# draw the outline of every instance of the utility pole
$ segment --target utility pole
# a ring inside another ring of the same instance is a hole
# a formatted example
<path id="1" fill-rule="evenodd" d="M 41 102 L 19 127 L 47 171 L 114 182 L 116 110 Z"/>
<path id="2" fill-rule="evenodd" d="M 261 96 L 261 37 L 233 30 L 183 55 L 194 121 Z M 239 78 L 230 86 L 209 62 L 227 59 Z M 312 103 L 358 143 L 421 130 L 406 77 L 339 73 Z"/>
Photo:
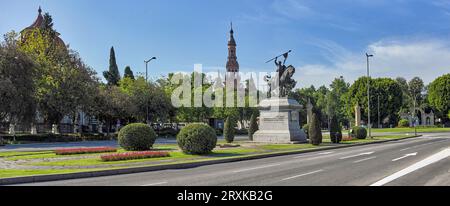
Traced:
<path id="1" fill-rule="evenodd" d="M 370 55 L 367 53 L 366 52 L 367 62 L 367 87 L 368 105 L 368 128 L 369 138 L 373 138 L 371 134 L 371 119 L 370 102 L 370 71 L 369 62 L 369 58 L 374 56 L 375 55 Z"/>
<path id="2" fill-rule="evenodd" d="M 382 128 L 380 126 L 381 121 L 380 123 L 380 97 L 378 93 L 378 128 Z"/>
<path id="3" fill-rule="evenodd" d="M 148 60 L 144 60 L 144 62 L 146 66 L 146 75 L 145 80 L 146 78 L 146 83 L 148 83 L 148 63 L 152 61 L 152 60 L 156 60 L 156 57 L 153 57 Z M 148 124 L 150 123 L 149 118 L 149 112 L 148 103 L 147 101 L 146 114 L 146 123 Z"/>
<path id="4" fill-rule="evenodd" d="M 415 136 L 417 136 L 417 128 L 416 126 L 417 122 L 416 117 L 417 119 L 416 112 L 416 106 L 417 96 L 418 95 L 414 94 L 414 99 L 413 106 L 414 104 L 413 108 L 414 106 L 413 110 L 414 108 L 413 114 L 414 128 Z"/>

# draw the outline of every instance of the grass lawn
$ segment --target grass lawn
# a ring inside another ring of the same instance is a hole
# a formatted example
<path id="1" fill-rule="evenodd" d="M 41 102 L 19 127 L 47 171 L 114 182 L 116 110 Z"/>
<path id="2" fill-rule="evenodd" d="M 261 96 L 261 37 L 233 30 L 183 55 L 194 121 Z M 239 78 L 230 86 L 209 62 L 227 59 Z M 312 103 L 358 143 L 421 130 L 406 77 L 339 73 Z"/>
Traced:
<path id="1" fill-rule="evenodd" d="M 384 133 L 388 132 L 397 133 L 395 132 L 402 133 L 414 133 L 414 128 L 388 128 L 378 129 L 374 128 L 373 130 L 372 128 L 372 132 L 377 133 Z M 420 133 L 431 133 L 446 132 L 450 132 L 450 128 L 417 128 L 417 132 Z"/>
<path id="2" fill-rule="evenodd" d="M 324 135 L 323 144 L 319 146 L 314 146 L 310 144 L 263 144 L 253 143 L 246 141 L 236 141 L 234 144 L 242 145 L 240 147 L 226 148 L 216 148 L 211 154 L 205 155 L 195 155 L 185 154 L 179 150 L 177 144 L 165 145 L 155 145 L 154 150 L 167 151 L 170 153 L 170 157 L 130 160 L 110 162 L 103 162 L 99 157 L 103 153 L 97 154 L 59 155 L 55 155 L 53 151 L 33 152 L 0 152 L 0 161 L 9 161 L 9 163 L 17 162 L 20 166 L 28 168 L 22 169 L 4 169 L 0 168 L 0 178 L 35 175 L 54 174 L 59 174 L 77 172 L 133 167 L 147 165 L 153 165 L 172 164 L 203 161 L 210 160 L 231 158 L 257 155 L 261 154 L 278 153 L 293 151 L 303 151 L 332 146 L 338 146 L 338 144 L 332 144 L 328 135 Z M 381 135 L 371 139 L 346 141 L 341 143 L 340 145 L 354 144 L 385 140 L 390 139 L 395 139 L 409 137 L 406 135 Z M 225 142 L 219 141 L 218 144 L 222 144 Z M 118 152 L 126 152 L 123 150 L 118 150 Z"/>
<path id="3" fill-rule="evenodd" d="M 0 169 L 0 178 L 20 177 L 25 176 L 43 175 L 54 174 L 63 174 L 80 172 L 95 171 L 94 169 L 67 169 L 55 170 L 51 169 L 47 170 L 27 170 L 7 169 Z"/>

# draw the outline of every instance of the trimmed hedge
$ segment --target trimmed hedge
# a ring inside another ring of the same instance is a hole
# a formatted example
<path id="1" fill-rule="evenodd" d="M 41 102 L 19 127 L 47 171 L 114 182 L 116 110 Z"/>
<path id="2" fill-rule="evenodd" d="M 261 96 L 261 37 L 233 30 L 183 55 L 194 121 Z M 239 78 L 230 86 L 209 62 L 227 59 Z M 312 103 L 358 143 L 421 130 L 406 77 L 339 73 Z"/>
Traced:
<path id="1" fill-rule="evenodd" d="M 123 148 L 128 151 L 143 151 L 151 149 L 156 139 L 156 134 L 152 128 L 146 124 L 140 123 L 136 123 L 134 124 L 130 124 L 124 127 L 119 131 L 118 138 L 119 145 Z"/>
<path id="2" fill-rule="evenodd" d="M 352 128 L 352 137 L 359 139 L 366 139 L 367 137 L 367 130 L 365 128 L 361 127 L 358 127 L 356 126 Z"/>
<path id="3" fill-rule="evenodd" d="M 216 146 L 217 142 L 217 136 L 215 130 L 209 126 L 204 124 L 190 124 L 182 129 L 177 136 L 177 141 L 179 146 L 184 153 L 191 154 L 207 154 L 211 152 Z"/>
<path id="4" fill-rule="evenodd" d="M 55 150 L 55 154 L 58 155 L 69 155 L 82 154 L 86 154 L 103 153 L 116 152 L 117 150 L 117 148 L 109 147 L 96 147 L 92 148 L 77 148 L 59 149 Z"/>
<path id="5" fill-rule="evenodd" d="M 342 128 L 340 126 L 336 116 L 333 116 L 331 120 L 330 127 L 330 138 L 332 142 L 336 144 L 341 142 L 342 140 Z"/>
<path id="6" fill-rule="evenodd" d="M 227 117 L 224 127 L 224 137 L 227 143 L 232 143 L 234 141 L 235 135 L 235 131 L 233 125 L 234 125 L 233 120 L 229 117 Z"/>
<path id="7" fill-rule="evenodd" d="M 165 157 L 169 157 L 171 155 L 167 152 L 159 151 L 142 151 L 140 152 L 129 152 L 123 153 L 111 154 L 103 155 L 100 157 L 102 161 L 106 162 L 115 161 L 133 160 L 138 159 L 157 158 Z"/>
<path id="8" fill-rule="evenodd" d="M 68 142 L 91 141 L 99 141 L 115 139 L 117 138 L 116 135 L 112 134 L 109 136 L 104 135 L 100 134 L 80 134 L 66 134 L 59 134 L 44 133 L 40 134 L 35 134 L 37 135 L 29 134 L 16 134 L 14 139 L 18 142 Z M 13 141 L 15 136 L 11 135 L 7 134 L 8 135 L 0 135 L 1 138 L 8 141 Z"/>
<path id="9" fill-rule="evenodd" d="M 316 113 L 313 113 L 311 120 L 311 124 L 309 126 L 309 135 L 311 144 L 317 146 L 321 144 L 323 139 L 321 130 L 320 125 L 320 121 Z"/>
<path id="10" fill-rule="evenodd" d="M 0 146 L 5 146 L 7 143 L 8 142 L 0 137 Z"/>
<path id="11" fill-rule="evenodd" d="M 398 124 L 398 127 L 403 128 L 409 127 L 409 121 L 405 119 L 401 119 Z"/>

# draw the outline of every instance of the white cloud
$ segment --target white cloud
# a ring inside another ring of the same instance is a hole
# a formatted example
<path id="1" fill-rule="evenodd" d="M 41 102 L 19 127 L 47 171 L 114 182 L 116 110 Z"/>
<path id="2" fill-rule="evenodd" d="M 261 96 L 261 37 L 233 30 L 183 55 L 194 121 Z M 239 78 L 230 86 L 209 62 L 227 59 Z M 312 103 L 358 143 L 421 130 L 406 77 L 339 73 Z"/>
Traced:
<path id="1" fill-rule="evenodd" d="M 410 79 L 416 76 L 420 77 L 427 83 L 429 83 L 439 76 L 450 72 L 450 42 L 442 40 L 434 39 L 430 40 L 389 41 L 381 41 L 373 43 L 367 46 L 367 50 L 375 55 L 371 60 L 371 76 L 376 77 L 386 77 L 395 78 L 401 76 Z M 346 80 L 352 82 L 361 76 L 366 75 L 366 62 L 365 51 L 355 52 L 350 52 L 337 46 L 324 47 L 325 52 L 335 53 L 334 63 L 330 65 L 324 64 L 315 64 L 298 66 L 296 76 L 298 82 L 298 87 L 308 87 L 311 85 L 319 86 L 324 85 L 328 86 L 335 77 L 344 76 Z"/>
<path id="2" fill-rule="evenodd" d="M 273 10 L 279 14 L 284 16 L 288 18 L 297 20 L 306 17 L 310 16 L 315 15 L 315 12 L 309 7 L 295 0 L 278 0 L 273 2 L 271 6 L 272 6 Z"/>

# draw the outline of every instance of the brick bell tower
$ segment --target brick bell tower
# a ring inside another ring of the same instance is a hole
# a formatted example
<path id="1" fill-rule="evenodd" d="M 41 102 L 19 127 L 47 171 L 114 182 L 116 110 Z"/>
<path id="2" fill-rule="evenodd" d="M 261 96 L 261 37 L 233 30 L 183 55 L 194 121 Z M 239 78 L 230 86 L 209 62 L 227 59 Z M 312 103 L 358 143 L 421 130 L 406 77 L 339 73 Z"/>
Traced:
<path id="1" fill-rule="evenodd" d="M 237 60 L 236 49 L 236 42 L 234 38 L 234 35 L 233 26 L 231 22 L 231 27 L 228 44 L 228 58 L 227 62 L 226 67 L 227 72 L 231 72 L 236 73 L 234 72 L 239 72 L 239 64 Z"/>

